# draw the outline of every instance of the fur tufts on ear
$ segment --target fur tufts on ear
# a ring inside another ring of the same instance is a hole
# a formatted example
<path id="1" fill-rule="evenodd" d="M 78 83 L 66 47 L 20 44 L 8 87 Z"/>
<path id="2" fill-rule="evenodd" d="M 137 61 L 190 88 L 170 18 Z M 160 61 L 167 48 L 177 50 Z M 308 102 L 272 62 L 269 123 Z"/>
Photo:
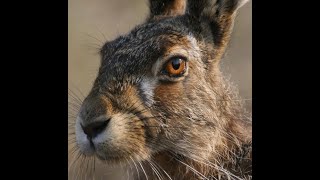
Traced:
<path id="1" fill-rule="evenodd" d="M 231 33 L 233 27 L 235 15 L 239 8 L 243 6 L 249 0 L 188 0 L 185 15 L 191 18 L 196 26 L 201 27 L 198 33 L 202 33 L 205 30 L 209 29 L 211 32 L 215 48 L 219 53 L 214 55 L 216 59 L 221 59 L 225 49 L 230 39 Z M 218 60 L 214 62 L 219 62 Z"/>
<path id="2" fill-rule="evenodd" d="M 249 0 L 149 0 L 150 18 L 157 16 L 174 16 L 183 15 L 186 13 L 192 16 L 199 18 L 203 16 L 214 18 L 216 16 L 226 15 L 230 15 L 235 12 Z"/>
<path id="3" fill-rule="evenodd" d="M 235 12 L 247 2 L 249 0 L 188 0 L 186 13 L 197 18 L 205 17 L 208 18 L 216 18 L 220 16 L 226 16 L 231 15 Z"/>

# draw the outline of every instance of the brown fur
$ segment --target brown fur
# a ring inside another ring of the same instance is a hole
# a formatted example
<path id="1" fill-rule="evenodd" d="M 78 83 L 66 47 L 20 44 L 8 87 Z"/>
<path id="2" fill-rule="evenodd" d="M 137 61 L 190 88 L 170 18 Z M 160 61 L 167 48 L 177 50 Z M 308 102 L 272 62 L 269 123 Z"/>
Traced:
<path id="1" fill-rule="evenodd" d="M 135 171 L 133 176 L 137 179 L 157 179 L 158 175 L 165 179 L 245 179 L 251 177 L 251 122 L 244 110 L 236 92 L 223 77 L 219 68 L 219 62 L 229 41 L 236 12 L 240 5 L 240 1 L 234 0 L 223 0 L 219 1 L 199 0 L 180 1 L 168 0 L 162 1 L 150 0 L 150 16 L 144 24 L 138 26 L 129 33 L 105 44 L 101 51 L 102 58 L 99 72 L 91 91 L 82 104 L 77 123 L 85 125 L 97 121 L 104 117 L 111 120 L 100 138 L 104 142 L 97 142 L 95 149 L 98 158 L 108 163 L 128 163 L 135 164 L 139 162 L 144 165 L 144 169 L 140 168 L 140 175 Z M 183 76 L 175 78 L 161 73 L 161 69 L 168 59 L 177 55 L 187 58 L 188 68 Z M 85 154 L 84 146 L 78 139 L 78 143 L 81 151 Z M 76 131 L 80 135 L 81 128 Z M 158 172 L 154 171 L 158 167 Z"/>

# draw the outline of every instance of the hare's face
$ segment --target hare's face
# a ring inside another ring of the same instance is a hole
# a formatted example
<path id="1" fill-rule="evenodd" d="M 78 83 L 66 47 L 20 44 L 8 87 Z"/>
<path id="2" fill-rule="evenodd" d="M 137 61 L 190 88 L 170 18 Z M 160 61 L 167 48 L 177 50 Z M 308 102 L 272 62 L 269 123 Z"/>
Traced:
<path id="1" fill-rule="evenodd" d="M 101 51 L 102 59 L 99 72 L 92 89 L 90 93 L 83 103 L 77 120 L 76 127 L 77 142 L 82 153 L 89 155 L 96 155 L 101 159 L 112 162 L 125 161 L 129 159 L 144 160 L 159 152 L 168 151 L 187 156 L 199 153 L 204 157 L 214 150 L 219 142 L 219 128 L 223 128 L 226 122 L 220 118 L 219 107 L 216 103 L 218 99 L 223 98 L 219 94 L 219 84 L 217 78 L 219 77 L 218 62 L 225 47 L 232 21 L 232 13 L 227 12 L 222 20 L 217 14 L 211 20 L 209 15 L 204 17 L 199 15 L 189 14 L 178 16 L 154 16 L 144 24 L 137 27 L 128 34 L 105 44 Z M 201 8 L 205 3 L 194 6 L 192 0 L 188 12 L 200 13 L 193 8 Z M 217 4 L 208 3 L 213 6 Z M 177 15 L 181 15 L 179 10 Z"/>

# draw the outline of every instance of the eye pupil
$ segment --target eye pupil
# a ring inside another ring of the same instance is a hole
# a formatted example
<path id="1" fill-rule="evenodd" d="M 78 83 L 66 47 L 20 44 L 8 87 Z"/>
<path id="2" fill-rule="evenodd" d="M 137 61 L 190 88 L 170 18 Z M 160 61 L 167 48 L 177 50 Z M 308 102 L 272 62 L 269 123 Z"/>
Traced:
<path id="1" fill-rule="evenodd" d="M 182 59 L 176 58 L 178 59 L 174 59 L 172 62 L 172 66 L 174 70 L 178 70 L 180 68 L 181 60 Z"/>
<path id="2" fill-rule="evenodd" d="M 167 64 L 166 62 L 166 64 L 163 71 L 162 71 L 163 73 L 172 77 L 175 76 L 182 76 L 185 71 L 186 67 L 186 63 L 184 59 L 179 57 L 173 57 L 175 58 L 171 58 Z"/>

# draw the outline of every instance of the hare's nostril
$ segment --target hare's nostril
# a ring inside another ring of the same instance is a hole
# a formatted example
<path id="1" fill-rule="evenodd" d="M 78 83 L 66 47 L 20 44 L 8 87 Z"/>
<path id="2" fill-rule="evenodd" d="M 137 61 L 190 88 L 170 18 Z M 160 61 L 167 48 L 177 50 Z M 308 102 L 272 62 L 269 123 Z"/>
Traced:
<path id="1" fill-rule="evenodd" d="M 110 120 L 110 119 L 105 120 L 107 121 L 98 122 L 94 122 L 88 125 L 84 126 L 81 123 L 81 126 L 85 134 L 87 135 L 88 139 L 91 139 L 95 137 L 104 130 L 107 126 Z"/>

